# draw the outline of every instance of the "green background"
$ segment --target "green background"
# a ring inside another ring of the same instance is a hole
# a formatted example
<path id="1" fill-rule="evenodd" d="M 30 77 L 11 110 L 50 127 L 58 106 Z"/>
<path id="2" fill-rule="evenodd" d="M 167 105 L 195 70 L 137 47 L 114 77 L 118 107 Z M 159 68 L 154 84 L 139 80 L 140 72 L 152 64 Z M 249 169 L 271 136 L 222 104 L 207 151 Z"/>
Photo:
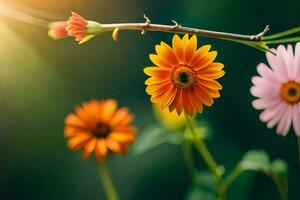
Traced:
<path id="1" fill-rule="evenodd" d="M 145 92 L 144 82 L 146 77 L 141 70 L 151 63 L 147 55 L 154 52 L 154 45 L 162 41 L 171 42 L 172 34 L 148 32 L 143 36 L 138 32 L 121 31 L 117 44 L 112 40 L 110 34 L 106 33 L 82 45 L 78 45 L 72 38 L 54 42 L 47 35 L 47 30 L 10 19 L 4 16 L 0 16 L 0 150 L 0 199 L 41 199 L 45 200 L 64 199 L 106 199 L 97 172 L 97 165 L 93 158 L 82 162 L 79 152 L 74 153 L 67 149 L 63 135 L 64 118 L 78 104 L 94 98 L 116 98 L 121 106 L 128 106 L 135 115 L 135 123 L 141 132 L 150 124 L 155 122 L 149 98 Z M 172 19 L 176 19 L 182 25 L 207 29 L 249 34 L 253 34 L 262 30 L 266 24 L 270 24 L 272 33 L 300 25 L 300 1 L 258 0 L 249 1 L 241 0 L 164 0 L 157 1 L 135 0 L 85 0 L 9 0 L 21 6 L 25 6 L 59 15 L 65 20 L 72 9 L 86 17 L 103 23 L 124 22 L 142 22 L 144 12 L 156 23 L 169 24 Z M 218 162 L 223 164 L 230 170 L 246 151 L 253 149 L 265 149 L 270 155 L 271 159 L 284 158 L 289 165 L 290 199 L 300 199 L 299 188 L 300 175 L 297 154 L 296 138 L 292 130 L 286 138 L 275 135 L 275 129 L 269 130 L 258 118 L 259 112 L 253 109 L 251 105 L 253 98 L 248 91 L 251 86 L 251 77 L 256 74 L 256 67 L 259 62 L 266 62 L 264 54 L 252 48 L 229 42 L 198 37 L 200 45 L 210 43 L 219 53 L 216 61 L 224 63 L 226 74 L 220 81 L 224 88 L 213 106 L 205 109 L 198 117 L 209 122 L 213 130 L 214 134 L 208 145 Z M 134 155 L 130 153 L 125 157 L 116 156 L 112 158 L 109 166 L 114 180 L 121 194 L 121 199 L 183 199 L 189 186 L 189 179 L 183 160 L 180 146 L 162 145 L 142 155 Z M 240 190 L 243 177 L 237 180 L 230 190 L 230 199 L 236 199 L 234 195 L 244 190 L 245 199 L 279 199 L 273 184 L 267 177 L 257 174 L 251 187 Z M 199 160 L 198 167 L 205 169 L 204 163 Z"/>

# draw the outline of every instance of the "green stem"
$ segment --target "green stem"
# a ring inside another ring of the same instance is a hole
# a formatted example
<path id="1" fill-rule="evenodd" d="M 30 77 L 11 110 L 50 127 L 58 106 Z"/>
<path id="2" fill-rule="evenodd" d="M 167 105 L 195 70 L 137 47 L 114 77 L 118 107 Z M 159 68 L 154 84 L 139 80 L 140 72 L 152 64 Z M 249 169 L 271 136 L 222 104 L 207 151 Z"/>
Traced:
<path id="1" fill-rule="evenodd" d="M 187 168 L 190 175 L 190 177 L 192 181 L 193 182 L 194 182 L 196 174 L 196 169 L 194 163 L 193 157 L 192 154 L 191 143 L 189 141 L 185 141 L 183 144 L 183 158 L 185 162 Z"/>
<path id="2" fill-rule="evenodd" d="M 275 40 L 265 41 L 266 44 L 276 44 L 287 43 L 298 42 L 300 41 L 300 37 L 290 37 L 292 38 L 287 38 Z"/>
<path id="3" fill-rule="evenodd" d="M 263 36 L 263 40 L 270 40 L 284 37 L 290 35 L 294 34 L 298 32 L 300 32 L 300 27 L 296 27 L 291 29 L 290 29 L 282 32 L 267 36 Z"/>
<path id="4" fill-rule="evenodd" d="M 195 145 L 201 156 L 210 170 L 213 174 L 215 178 L 216 186 L 219 197 L 222 200 L 224 200 L 226 195 L 224 189 L 223 191 L 221 186 L 222 178 L 222 173 L 219 172 L 219 167 L 218 165 L 209 151 L 206 145 L 201 138 L 197 138 L 195 128 L 194 121 L 186 114 L 185 113 L 186 122 L 187 126 L 190 130 L 194 137 L 194 139 L 193 141 Z"/>
<path id="5" fill-rule="evenodd" d="M 242 173 L 242 169 L 241 169 L 240 165 L 237 165 L 234 169 L 228 176 L 224 181 L 223 186 L 223 190 L 226 191 L 227 191 L 227 190 L 237 177 Z"/>
<path id="6" fill-rule="evenodd" d="M 104 161 L 103 163 L 99 164 L 99 172 L 101 181 L 106 194 L 107 200 L 119 200 L 119 198 L 118 193 L 113 184 L 110 176 L 106 166 Z"/>

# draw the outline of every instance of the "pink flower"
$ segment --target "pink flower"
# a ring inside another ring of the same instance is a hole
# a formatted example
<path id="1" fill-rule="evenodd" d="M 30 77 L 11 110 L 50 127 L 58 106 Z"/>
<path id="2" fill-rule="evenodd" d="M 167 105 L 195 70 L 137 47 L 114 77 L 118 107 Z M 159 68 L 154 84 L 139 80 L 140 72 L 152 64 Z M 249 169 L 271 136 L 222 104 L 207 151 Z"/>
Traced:
<path id="1" fill-rule="evenodd" d="M 260 76 L 255 76 L 251 79 L 254 86 L 251 87 L 251 94 L 258 98 L 252 102 L 254 108 L 260 110 L 264 110 L 260 115 L 260 120 L 267 123 L 267 127 L 271 128 L 277 125 L 277 133 L 280 135 L 285 136 L 292 125 L 296 136 L 300 136 L 300 43 L 297 43 L 295 49 L 295 56 L 291 45 L 288 45 L 287 49 L 282 45 L 278 46 L 278 49 L 271 49 L 276 55 L 268 52 L 266 55 L 269 65 L 261 63 L 257 66 L 257 70 Z"/>
<path id="2" fill-rule="evenodd" d="M 53 22 L 49 24 L 49 29 L 48 34 L 51 38 L 56 40 L 64 38 L 68 36 L 67 29 L 66 31 L 67 23 L 66 21 L 55 21 L 57 22 Z"/>

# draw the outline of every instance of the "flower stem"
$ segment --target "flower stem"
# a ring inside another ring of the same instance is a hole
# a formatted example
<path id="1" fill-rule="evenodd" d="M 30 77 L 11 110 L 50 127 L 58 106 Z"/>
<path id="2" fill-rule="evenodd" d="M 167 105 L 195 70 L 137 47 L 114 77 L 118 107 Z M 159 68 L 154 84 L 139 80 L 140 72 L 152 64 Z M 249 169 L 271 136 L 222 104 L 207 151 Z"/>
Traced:
<path id="1" fill-rule="evenodd" d="M 99 172 L 101 181 L 106 194 L 107 200 L 119 200 L 119 198 L 118 193 L 113 184 L 110 176 L 106 166 L 104 161 L 103 163 L 99 164 Z"/>
<path id="2" fill-rule="evenodd" d="M 297 37 L 285 38 L 281 39 L 266 41 L 264 42 L 267 44 L 274 44 L 289 43 L 296 42 L 300 41 L 300 37 L 299 36 Z"/>
<path id="3" fill-rule="evenodd" d="M 187 114 L 185 114 L 186 122 L 187 126 L 190 130 L 194 137 L 194 139 L 193 141 L 197 149 L 208 167 L 213 174 L 215 178 L 216 186 L 217 191 L 220 199 L 223 200 L 225 199 L 225 193 L 223 189 L 221 184 L 222 182 L 222 173 L 220 173 L 219 166 L 216 162 L 211 154 L 208 149 L 206 145 L 202 139 L 196 137 L 196 134 L 194 122 Z"/>
<path id="4" fill-rule="evenodd" d="M 267 36 L 263 36 L 263 40 L 270 40 L 284 37 L 290 35 L 294 34 L 298 32 L 300 32 L 300 27 L 296 27 L 291 29 L 278 33 Z"/>
<path id="5" fill-rule="evenodd" d="M 227 190 L 236 178 L 242 173 L 242 169 L 241 169 L 240 165 L 237 165 L 234 169 L 228 176 L 224 181 L 223 186 L 223 190 L 226 191 L 227 191 Z"/>
<path id="6" fill-rule="evenodd" d="M 193 157 L 192 154 L 191 143 L 189 141 L 185 141 L 183 144 L 182 148 L 183 152 L 183 158 L 185 162 L 187 168 L 191 179 L 192 181 L 193 182 L 194 182 L 196 174 L 196 169 L 194 163 Z"/>

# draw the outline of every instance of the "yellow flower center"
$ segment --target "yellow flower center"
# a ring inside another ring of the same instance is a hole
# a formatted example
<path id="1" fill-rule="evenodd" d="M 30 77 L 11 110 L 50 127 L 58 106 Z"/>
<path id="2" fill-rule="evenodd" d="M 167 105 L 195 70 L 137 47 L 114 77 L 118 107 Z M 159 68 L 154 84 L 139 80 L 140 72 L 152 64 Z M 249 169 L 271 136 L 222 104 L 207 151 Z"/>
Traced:
<path id="1" fill-rule="evenodd" d="M 98 138 L 104 138 L 109 134 L 111 130 L 109 126 L 103 123 L 98 123 L 96 127 L 92 132 L 93 135 Z"/>
<path id="2" fill-rule="evenodd" d="M 178 65 L 180 66 L 175 67 L 173 71 L 172 72 L 171 79 L 173 83 L 177 88 L 184 89 L 191 87 L 195 82 L 196 80 L 196 73 L 190 66 L 183 64 Z"/>
<path id="3" fill-rule="evenodd" d="M 283 84 L 281 88 L 280 94 L 282 99 L 287 102 L 292 104 L 300 101 L 300 84 L 294 81 L 290 81 L 290 82 Z"/>

